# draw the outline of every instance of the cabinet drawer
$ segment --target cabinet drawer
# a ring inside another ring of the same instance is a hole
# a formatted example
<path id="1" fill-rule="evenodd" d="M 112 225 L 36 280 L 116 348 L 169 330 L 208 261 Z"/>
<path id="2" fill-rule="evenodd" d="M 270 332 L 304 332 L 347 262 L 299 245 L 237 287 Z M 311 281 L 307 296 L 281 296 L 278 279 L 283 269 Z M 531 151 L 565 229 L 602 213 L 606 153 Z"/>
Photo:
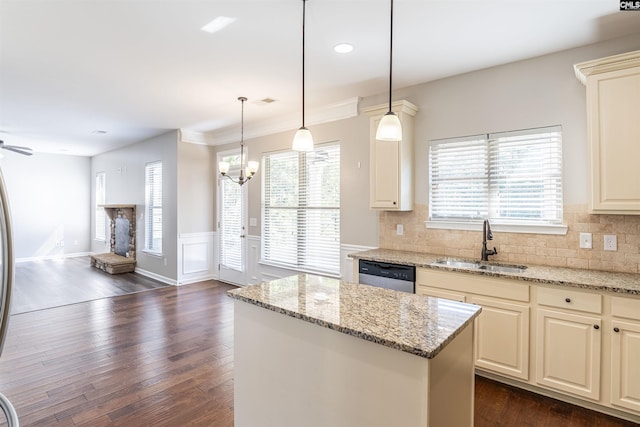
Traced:
<path id="1" fill-rule="evenodd" d="M 640 299 L 636 299 L 617 297 L 612 297 L 612 315 L 614 316 L 630 318 L 631 319 L 640 320 Z"/>
<path id="2" fill-rule="evenodd" d="M 433 288 L 421 285 L 416 285 L 416 294 L 435 297 L 440 298 L 448 299 L 461 302 L 466 302 L 466 297 L 464 294 L 458 293 L 436 288 Z"/>
<path id="3" fill-rule="evenodd" d="M 527 302 L 529 301 L 529 285 L 523 282 L 516 280 L 478 274 L 447 271 L 428 268 L 416 268 L 416 285 L 439 288 L 454 292 L 469 293 L 480 295 Z"/>
<path id="4" fill-rule="evenodd" d="M 602 314 L 602 296 L 600 295 L 567 289 L 560 289 L 539 287 L 537 294 L 537 303 L 543 305 L 598 314 Z"/>

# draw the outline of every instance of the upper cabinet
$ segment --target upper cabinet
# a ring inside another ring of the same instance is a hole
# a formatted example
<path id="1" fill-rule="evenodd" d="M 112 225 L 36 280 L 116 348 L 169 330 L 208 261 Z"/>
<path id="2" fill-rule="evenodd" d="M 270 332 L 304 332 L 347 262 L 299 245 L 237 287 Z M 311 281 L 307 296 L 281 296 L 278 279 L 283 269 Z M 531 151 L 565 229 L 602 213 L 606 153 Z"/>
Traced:
<path id="1" fill-rule="evenodd" d="M 413 161 L 414 117 L 419 108 L 406 100 L 402 100 L 392 103 L 392 110 L 398 115 L 402 125 L 402 141 L 379 141 L 374 139 L 379 121 L 388 110 L 388 104 L 371 107 L 363 110 L 370 118 L 370 207 L 377 210 L 408 211 L 413 210 Z"/>
<path id="2" fill-rule="evenodd" d="M 640 50 L 581 63 L 574 65 L 576 76 L 587 87 L 587 112 L 590 170 L 590 193 L 589 208 L 592 213 L 640 214 L 640 119 Z"/>

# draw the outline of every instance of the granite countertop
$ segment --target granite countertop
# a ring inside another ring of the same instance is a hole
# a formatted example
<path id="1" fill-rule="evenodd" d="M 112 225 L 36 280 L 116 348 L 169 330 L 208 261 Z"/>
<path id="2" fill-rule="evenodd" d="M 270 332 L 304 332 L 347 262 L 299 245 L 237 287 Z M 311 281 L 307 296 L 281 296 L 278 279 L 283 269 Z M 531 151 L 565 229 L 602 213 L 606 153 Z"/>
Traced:
<path id="1" fill-rule="evenodd" d="M 308 274 L 300 274 L 264 283 L 231 290 L 227 292 L 230 297 L 346 334 L 425 358 L 433 358 L 482 311 L 479 306 L 401 292 L 365 285 L 348 283 L 337 279 Z"/>
<path id="2" fill-rule="evenodd" d="M 607 272 L 603 271 L 534 265 L 528 265 L 524 272 L 514 273 L 498 272 L 436 264 L 437 260 L 447 259 L 448 257 L 440 255 L 384 249 L 375 249 L 349 254 L 348 256 L 356 260 L 360 259 L 444 270 L 491 276 L 497 276 L 536 283 L 566 286 L 625 294 L 640 295 L 640 274 Z M 488 262 L 488 264 L 501 264 Z"/>

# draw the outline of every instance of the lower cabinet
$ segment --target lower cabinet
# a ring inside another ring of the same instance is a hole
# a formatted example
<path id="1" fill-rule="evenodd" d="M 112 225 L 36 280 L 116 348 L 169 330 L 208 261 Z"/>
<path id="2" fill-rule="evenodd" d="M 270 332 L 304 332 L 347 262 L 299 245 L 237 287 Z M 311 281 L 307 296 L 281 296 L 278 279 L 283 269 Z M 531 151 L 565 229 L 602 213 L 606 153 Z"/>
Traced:
<path id="1" fill-rule="evenodd" d="M 612 301 L 612 313 L 613 317 L 611 327 L 612 336 L 611 341 L 611 404 L 632 410 L 640 414 L 640 300 L 629 299 L 614 297 Z"/>
<path id="2" fill-rule="evenodd" d="M 477 367 L 525 380 L 529 379 L 529 309 L 527 305 L 476 296 L 472 296 L 466 301 L 482 306 L 482 312 L 475 322 L 475 363 Z"/>
<path id="3" fill-rule="evenodd" d="M 595 400 L 600 398 L 600 379 L 601 331 L 601 319 L 590 316 L 572 314 L 542 309 L 537 309 L 536 372 L 536 383 L 552 388 Z"/>
<path id="4" fill-rule="evenodd" d="M 566 396 L 568 401 L 582 400 L 587 406 L 595 404 L 609 411 L 616 409 L 615 415 L 624 416 L 640 424 L 640 298 L 630 295 L 623 296 L 565 286 L 530 285 L 522 281 L 499 277 L 446 271 L 436 269 L 418 268 L 416 272 L 416 293 L 481 305 L 482 310 L 474 325 L 474 348 L 475 366 L 481 371 L 528 384 L 533 387 L 555 391 Z"/>
<path id="5" fill-rule="evenodd" d="M 482 311 L 475 321 L 474 355 L 476 367 L 488 371 L 522 380 L 529 380 L 529 344 L 530 340 L 529 327 L 530 310 L 529 305 L 529 286 L 519 281 L 498 278 L 480 275 L 471 275 L 466 273 L 448 272 L 419 268 L 416 272 L 416 293 L 429 296 L 476 304 L 482 306 Z"/>

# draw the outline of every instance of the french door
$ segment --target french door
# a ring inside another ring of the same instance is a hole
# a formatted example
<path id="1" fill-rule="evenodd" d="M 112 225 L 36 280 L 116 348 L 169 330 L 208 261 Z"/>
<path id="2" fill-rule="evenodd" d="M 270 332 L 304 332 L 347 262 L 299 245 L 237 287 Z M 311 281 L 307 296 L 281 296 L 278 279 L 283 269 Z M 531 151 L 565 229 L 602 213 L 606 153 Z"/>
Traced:
<path id="1" fill-rule="evenodd" d="M 219 178 L 218 193 L 218 224 L 219 246 L 219 272 L 218 277 L 220 281 L 242 285 L 246 284 L 246 248 L 247 188 L 247 184 L 241 186 L 229 179 L 218 174 Z M 228 161 L 231 165 L 228 175 L 234 178 L 238 177 L 240 169 L 239 150 L 218 153 L 218 161 Z"/>

